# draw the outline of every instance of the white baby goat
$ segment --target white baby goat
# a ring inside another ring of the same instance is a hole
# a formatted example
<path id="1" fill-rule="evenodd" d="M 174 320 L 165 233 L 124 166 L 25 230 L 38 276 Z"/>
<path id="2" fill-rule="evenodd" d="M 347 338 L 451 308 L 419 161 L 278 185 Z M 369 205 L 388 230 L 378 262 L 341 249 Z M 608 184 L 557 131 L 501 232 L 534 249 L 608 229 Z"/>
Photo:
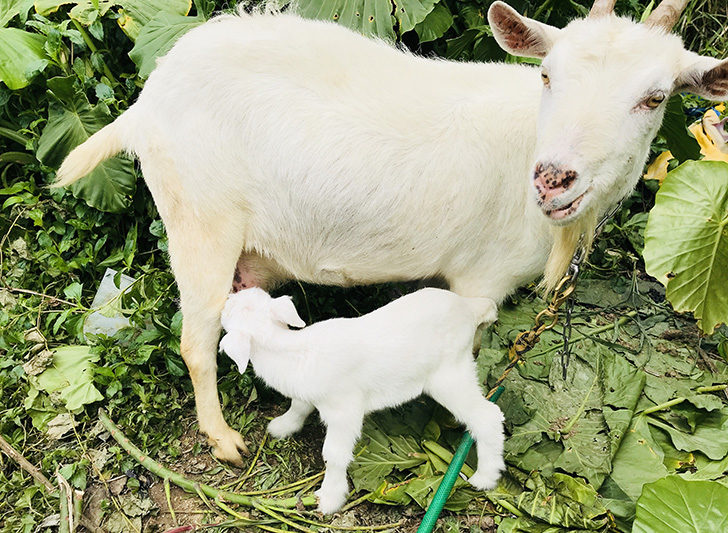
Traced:
<path id="1" fill-rule="evenodd" d="M 69 185 L 121 150 L 135 154 L 168 233 L 170 261 L 179 288 L 183 317 L 181 351 L 194 386 L 201 432 L 207 433 L 218 457 L 240 464 L 243 438 L 224 422 L 217 393 L 215 360 L 221 310 L 232 285 L 269 287 L 288 278 L 338 286 L 440 276 L 459 295 L 488 297 L 498 302 L 521 285 L 546 272 L 547 284 L 558 281 L 580 233 L 635 186 L 671 93 L 686 90 L 714 99 L 728 98 L 728 63 L 690 53 L 669 30 L 687 0 L 664 0 L 643 25 L 611 14 L 614 0 L 596 0 L 590 16 L 558 29 L 523 17 L 502 2 L 493 2 L 487 15 L 496 40 L 511 54 L 543 58 L 542 67 L 508 64 L 455 62 L 418 57 L 330 22 L 305 20 L 293 15 L 229 15 L 216 18 L 186 33 L 159 63 L 134 105 L 72 152 L 59 170 L 57 185 Z"/>
<path id="2" fill-rule="evenodd" d="M 478 324 L 494 322 L 497 315 L 495 303 L 489 298 L 465 298 L 445 290 L 429 288 L 404 296 L 365 316 L 349 319 L 338 318 L 317 323 L 298 331 L 289 330 L 287 326 L 305 327 L 288 295 L 273 299 L 263 289 L 253 288 L 230 295 L 222 313 L 222 325 L 227 332 L 219 347 L 236 362 L 243 373 L 250 359 L 257 375 L 273 388 L 292 399 L 290 410 L 270 422 L 268 432 L 279 439 L 301 430 L 307 416 L 316 408 L 328 429 L 322 451 L 327 470 L 321 487 L 317 492 L 320 512 L 332 513 L 345 503 L 348 490 L 346 471 L 366 413 L 379 409 L 397 406 L 425 392 L 449 410 L 457 419 L 465 424 L 476 442 L 479 467 L 469 481 L 476 488 L 486 490 L 494 487 L 504 466 L 502 455 L 503 447 L 502 414 L 498 406 L 486 400 L 481 391 L 471 350 L 473 336 Z"/>

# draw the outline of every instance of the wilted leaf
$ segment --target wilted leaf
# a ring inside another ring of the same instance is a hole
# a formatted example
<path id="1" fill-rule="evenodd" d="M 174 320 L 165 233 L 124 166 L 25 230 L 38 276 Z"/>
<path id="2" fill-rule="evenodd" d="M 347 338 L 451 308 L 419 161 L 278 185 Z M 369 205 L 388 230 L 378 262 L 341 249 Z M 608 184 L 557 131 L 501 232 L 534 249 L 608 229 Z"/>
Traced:
<path id="1" fill-rule="evenodd" d="M 93 363 L 99 360 L 98 354 L 92 353 L 89 346 L 65 346 L 54 349 L 53 365 L 37 376 L 33 380 L 37 388 L 46 392 L 52 396 L 57 395 L 68 411 L 74 411 L 87 404 L 103 399 L 103 395 L 93 386 Z"/>
<path id="2" fill-rule="evenodd" d="M 704 161 L 687 162 L 669 173 L 657 194 L 654 207 L 650 213 L 645 233 L 645 248 L 643 253 L 647 272 L 667 286 L 667 297 L 677 312 L 693 311 L 701 329 L 708 334 L 712 333 L 717 324 L 728 322 L 728 163 Z"/>
<path id="3" fill-rule="evenodd" d="M 190 17 L 164 12 L 160 12 L 142 28 L 129 55 L 139 69 L 139 77 L 146 78 L 154 70 L 157 58 L 166 54 L 180 37 L 193 28 L 203 23 L 204 19 L 200 17 Z"/>
<path id="4" fill-rule="evenodd" d="M 637 504 L 636 516 L 632 531 L 634 533 L 714 533 L 728 531 L 728 487 L 713 481 L 688 481 L 676 476 L 669 476 L 645 486 Z"/>
<path id="5" fill-rule="evenodd" d="M 41 71 L 47 63 L 44 47 L 45 40 L 42 36 L 34 34 L 15 28 L 0 28 L 0 79 L 13 91 L 27 86 L 34 75 Z"/>
<path id="6" fill-rule="evenodd" d="M 676 448 L 685 451 L 700 451 L 713 460 L 722 460 L 728 453 L 728 407 L 718 411 L 714 411 L 707 414 L 701 421 L 693 433 L 684 432 L 654 418 L 649 419 L 650 424 L 667 432 Z"/>

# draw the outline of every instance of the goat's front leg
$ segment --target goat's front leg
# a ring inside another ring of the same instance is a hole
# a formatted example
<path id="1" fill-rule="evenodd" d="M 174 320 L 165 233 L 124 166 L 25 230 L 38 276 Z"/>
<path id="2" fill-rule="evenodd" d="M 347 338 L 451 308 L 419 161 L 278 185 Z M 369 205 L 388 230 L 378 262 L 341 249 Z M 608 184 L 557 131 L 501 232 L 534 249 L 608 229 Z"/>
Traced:
<path id="1" fill-rule="evenodd" d="M 319 408 L 322 419 L 327 426 L 327 431 L 323 447 L 323 456 L 326 466 L 326 472 L 320 489 L 315 493 L 319 500 L 318 510 L 324 514 L 329 514 L 337 511 L 345 504 L 348 493 L 347 468 L 353 457 L 353 449 L 360 435 L 363 422 L 363 412 L 357 411 Z"/>
<path id="2" fill-rule="evenodd" d="M 285 438 L 297 432 L 302 428 L 307 417 L 314 409 L 313 405 L 304 401 L 296 399 L 292 399 L 291 405 L 287 412 L 282 415 L 275 418 L 268 424 L 268 431 L 274 438 Z"/>

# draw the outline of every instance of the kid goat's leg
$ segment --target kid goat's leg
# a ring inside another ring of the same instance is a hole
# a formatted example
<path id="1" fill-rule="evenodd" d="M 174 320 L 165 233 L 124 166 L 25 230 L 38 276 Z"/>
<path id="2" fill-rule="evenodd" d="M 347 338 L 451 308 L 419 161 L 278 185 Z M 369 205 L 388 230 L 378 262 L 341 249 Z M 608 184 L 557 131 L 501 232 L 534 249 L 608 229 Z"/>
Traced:
<path id="1" fill-rule="evenodd" d="M 468 350 L 466 354 L 468 360 L 441 368 L 431 381 L 425 392 L 450 411 L 458 421 L 465 424 L 476 444 L 478 463 L 478 468 L 469 481 L 475 488 L 487 490 L 495 487 L 502 471 L 505 467 L 503 459 L 503 416 L 499 406 L 485 399 L 478 382 L 475 365 Z"/>
<path id="2" fill-rule="evenodd" d="M 363 422 L 363 411 L 341 411 L 334 408 L 330 410 L 319 408 L 321 417 L 327 427 L 327 431 L 323 447 L 323 456 L 326 466 L 326 472 L 320 489 L 314 493 L 319 499 L 318 510 L 324 514 L 330 514 L 340 509 L 346 501 L 348 491 L 347 468 L 353 457 L 353 449 L 360 435 Z"/>
<path id="3" fill-rule="evenodd" d="M 304 401 L 296 399 L 292 399 L 291 407 L 284 414 L 273 419 L 268 426 L 268 431 L 273 437 L 280 438 L 285 438 L 297 432 L 302 428 L 307 417 L 314 409 L 313 405 Z"/>

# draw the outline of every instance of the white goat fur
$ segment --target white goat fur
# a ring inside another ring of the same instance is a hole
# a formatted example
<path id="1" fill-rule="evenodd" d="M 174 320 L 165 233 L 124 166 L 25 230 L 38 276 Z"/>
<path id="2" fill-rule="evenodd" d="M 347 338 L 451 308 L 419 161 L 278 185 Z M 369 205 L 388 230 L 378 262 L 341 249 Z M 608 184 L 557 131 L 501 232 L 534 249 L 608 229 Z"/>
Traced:
<path id="1" fill-rule="evenodd" d="M 498 1 L 491 8 L 491 25 L 499 41 L 513 54 L 544 56 L 552 86 L 544 91 L 537 68 L 522 65 L 454 62 L 418 57 L 359 35 L 334 23 L 301 19 L 294 15 L 229 15 L 216 18 L 183 36 L 151 74 L 136 104 L 72 152 L 59 170 L 57 186 L 68 185 L 89 172 L 101 161 L 122 150 L 135 154 L 167 230 L 171 263 L 180 291 L 183 316 L 182 353 L 194 384 L 201 431 L 207 433 L 218 457 L 238 463 L 245 443 L 223 420 L 217 395 L 215 356 L 220 314 L 238 261 L 246 285 L 267 286 L 286 279 L 341 285 L 434 277 L 444 278 L 454 292 L 468 296 L 487 296 L 497 301 L 543 272 L 551 249 L 547 280 L 552 285 L 568 262 L 579 234 L 593 225 L 593 219 L 634 187 L 664 112 L 664 104 L 647 112 L 635 106 L 653 89 L 690 89 L 717 97 L 716 89 L 701 87 L 705 72 L 721 68 L 717 61 L 685 52 L 678 37 L 615 16 L 578 20 L 561 30 L 525 19 Z M 579 171 L 579 180 L 559 201 L 564 206 L 584 191 L 588 192 L 578 211 L 555 226 L 537 206 L 529 177 L 536 161 L 559 160 Z M 516 20 L 523 26 L 528 46 L 508 44 Z"/>
<path id="2" fill-rule="evenodd" d="M 346 471 L 366 413 L 402 404 L 425 392 L 453 413 L 459 421 L 465 424 L 476 442 L 479 468 L 470 479 L 471 485 L 483 490 L 494 488 L 503 467 L 503 416 L 497 405 L 486 400 L 481 391 L 471 350 L 473 337 L 479 324 L 496 321 L 496 304 L 490 298 L 465 298 L 445 290 L 429 288 L 404 296 L 365 316 L 350 319 L 338 318 L 317 323 L 298 331 L 289 330 L 287 325 L 304 326 L 289 297 L 271 298 L 263 289 L 251 288 L 229 296 L 222 314 L 222 326 L 227 333 L 220 342 L 220 349 L 237 362 L 240 371 L 245 372 L 249 359 L 257 375 L 273 388 L 292 399 L 290 410 L 270 422 L 268 430 L 274 437 L 284 438 L 300 430 L 307 416 L 316 408 L 327 428 L 323 451 L 327 471 L 318 493 L 320 511 L 331 514 L 345 503 L 348 492 Z"/>

